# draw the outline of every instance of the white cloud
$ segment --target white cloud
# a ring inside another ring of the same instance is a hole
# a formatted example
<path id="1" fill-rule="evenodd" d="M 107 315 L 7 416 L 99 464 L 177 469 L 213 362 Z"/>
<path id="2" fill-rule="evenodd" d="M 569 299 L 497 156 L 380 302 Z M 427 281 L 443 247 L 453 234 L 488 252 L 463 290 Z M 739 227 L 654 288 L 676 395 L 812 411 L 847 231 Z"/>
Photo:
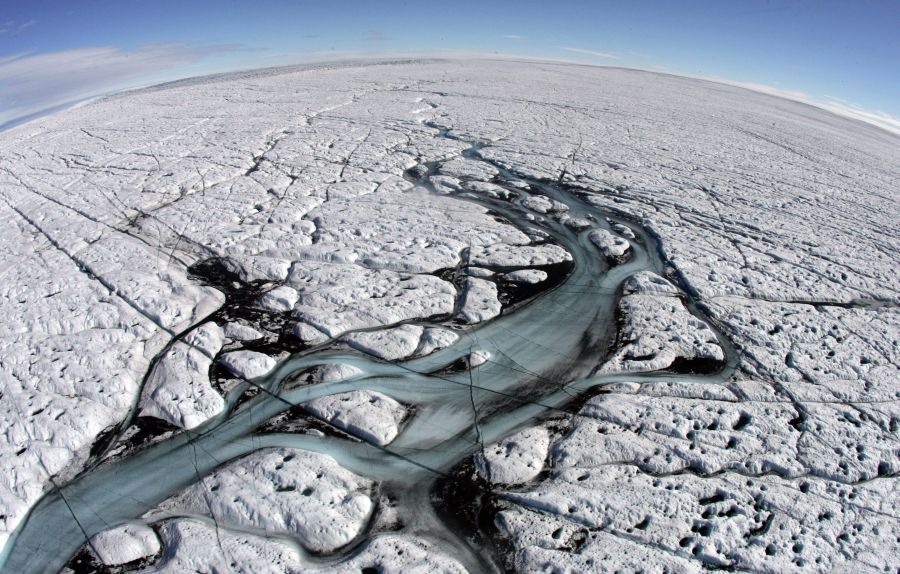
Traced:
<path id="1" fill-rule="evenodd" d="M 826 99 L 831 100 L 837 101 L 846 104 L 851 103 L 844 99 L 826 94 L 822 94 Z"/>
<path id="2" fill-rule="evenodd" d="M 193 64 L 212 54 L 241 50 L 240 45 L 213 45 L 201 46 L 182 43 L 151 44 L 129 52 L 113 47 L 93 47 L 38 54 L 21 54 L 0 59 L 0 124 L 47 109 L 133 85 L 143 78 Z"/>
<path id="3" fill-rule="evenodd" d="M 745 88 L 755 91 L 803 103 L 824 109 L 838 115 L 862 121 L 879 127 L 896 135 L 900 135 L 900 119 L 882 111 L 865 109 L 861 106 L 833 96 L 824 95 L 825 100 L 817 98 L 803 91 L 784 88 L 761 83 L 733 81 L 714 77 L 702 77 L 713 81 Z"/>
<path id="4" fill-rule="evenodd" d="M 506 39 L 518 40 L 522 40 L 526 39 L 526 36 L 514 34 L 507 34 L 502 37 Z"/>
<path id="5" fill-rule="evenodd" d="M 571 52 L 585 54 L 597 57 L 612 59 L 621 59 L 618 55 L 611 53 L 573 47 L 562 47 L 561 45 L 560 49 Z"/>
<path id="6" fill-rule="evenodd" d="M 804 102 L 810 99 L 810 96 L 805 92 L 798 90 L 793 90 L 767 84 L 759 83 L 735 81 L 718 79 L 714 81 L 721 83 L 725 83 L 763 93 L 780 97 Z"/>
<path id="7" fill-rule="evenodd" d="M 792 89 L 761 83 L 736 81 L 714 76 L 698 74 L 689 74 L 670 69 L 665 66 L 637 66 L 632 69 L 656 71 L 678 76 L 701 79 L 744 88 L 774 96 L 800 102 L 820 108 L 841 116 L 861 121 L 881 128 L 895 135 L 900 135 L 900 118 L 879 110 L 868 110 L 861 106 L 833 96 L 825 95 L 821 98 L 813 96 L 804 91 Z M 562 50 L 607 58 L 618 59 L 616 54 L 571 47 L 557 47 Z"/>
<path id="8" fill-rule="evenodd" d="M 877 110 L 867 110 L 857 105 L 840 101 L 825 101 L 816 103 L 812 102 L 812 104 L 832 112 L 836 114 L 855 119 L 875 125 L 896 135 L 900 135 L 900 118 L 895 117 L 885 112 Z"/>

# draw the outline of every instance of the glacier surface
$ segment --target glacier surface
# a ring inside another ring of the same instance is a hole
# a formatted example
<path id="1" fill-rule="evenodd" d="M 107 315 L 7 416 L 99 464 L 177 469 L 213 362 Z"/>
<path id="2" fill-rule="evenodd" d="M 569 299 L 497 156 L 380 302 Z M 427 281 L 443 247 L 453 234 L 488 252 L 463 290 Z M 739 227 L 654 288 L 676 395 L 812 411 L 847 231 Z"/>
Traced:
<path id="1" fill-rule="evenodd" d="M 131 571 L 563 572 L 744 570 L 894 572 L 900 562 L 900 385 L 900 213 L 900 139 L 887 132 L 795 102 L 715 83 L 633 70 L 502 60 L 407 60 L 306 66 L 196 79 L 114 96 L 0 132 L 0 310 L 5 318 L 0 333 L 0 571 L 21 573 L 113 568 Z"/>

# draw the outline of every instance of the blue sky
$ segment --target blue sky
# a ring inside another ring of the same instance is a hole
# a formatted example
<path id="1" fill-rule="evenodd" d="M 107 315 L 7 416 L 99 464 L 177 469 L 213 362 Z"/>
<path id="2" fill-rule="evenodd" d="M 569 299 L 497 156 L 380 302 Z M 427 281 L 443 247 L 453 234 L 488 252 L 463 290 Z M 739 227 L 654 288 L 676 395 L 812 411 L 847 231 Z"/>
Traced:
<path id="1" fill-rule="evenodd" d="M 214 72 L 362 55 L 441 52 L 496 53 L 650 69 L 725 80 L 811 102 L 900 130 L 900 1 L 745 1 L 717 0 L 659 1 L 642 0 L 613 2 L 556 0 L 508 2 L 349 1 L 229 0 L 84 0 L 78 1 L 0 0 L 0 123 L 86 97 L 123 88 Z"/>

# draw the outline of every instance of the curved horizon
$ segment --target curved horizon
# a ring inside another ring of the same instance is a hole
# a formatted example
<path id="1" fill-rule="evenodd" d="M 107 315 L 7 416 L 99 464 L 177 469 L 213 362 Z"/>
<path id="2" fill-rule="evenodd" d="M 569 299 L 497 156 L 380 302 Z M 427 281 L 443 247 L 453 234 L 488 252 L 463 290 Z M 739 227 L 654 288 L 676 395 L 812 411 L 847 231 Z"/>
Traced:
<path id="1" fill-rule="evenodd" d="M 153 4 L 91 0 L 75 5 L 57 0 L 37 0 L 8 6 L 0 25 L 0 126 L 9 127 L 87 99 L 166 82 L 223 73 L 357 58 L 426 57 L 498 57 L 629 68 L 716 81 L 806 103 L 900 134 L 900 77 L 895 72 L 900 53 L 895 27 L 900 18 L 900 4 L 801 0 L 772 3 L 723 3 L 710 0 L 685 0 L 676 4 L 655 0 L 639 0 L 623 5 L 608 1 L 560 0 L 550 5 L 532 0 L 517 3 L 514 11 L 504 4 L 460 0 L 452 11 L 429 5 L 408 6 L 403 0 L 388 0 L 375 4 L 354 0 L 333 4 L 309 0 L 287 3 L 276 0 L 261 0 L 253 5 L 205 0 L 187 3 L 162 0 Z"/>
<path id="2" fill-rule="evenodd" d="M 566 59 L 531 57 L 512 54 L 462 53 L 433 52 L 435 53 L 355 54 L 332 58 L 312 59 L 294 63 L 216 71 L 176 77 L 152 82 L 137 82 L 99 93 L 93 93 L 68 101 L 55 104 L 49 107 L 30 111 L 25 114 L 4 120 L 2 111 L 0 114 L 0 132 L 30 123 L 79 106 L 103 99 L 184 82 L 258 72 L 289 73 L 292 69 L 334 63 L 349 64 L 367 61 L 391 62 L 404 59 L 423 60 L 454 60 L 477 59 L 529 62 L 632 70 L 646 73 L 667 75 L 682 78 L 709 82 L 743 89 L 796 103 L 806 104 L 843 118 L 853 120 L 877 128 L 893 136 L 900 136 L 900 119 L 883 112 L 866 110 L 854 105 L 836 100 L 832 102 L 821 101 L 810 98 L 805 93 L 781 89 L 775 86 L 743 82 L 722 78 L 702 76 L 623 65 L 600 64 Z"/>

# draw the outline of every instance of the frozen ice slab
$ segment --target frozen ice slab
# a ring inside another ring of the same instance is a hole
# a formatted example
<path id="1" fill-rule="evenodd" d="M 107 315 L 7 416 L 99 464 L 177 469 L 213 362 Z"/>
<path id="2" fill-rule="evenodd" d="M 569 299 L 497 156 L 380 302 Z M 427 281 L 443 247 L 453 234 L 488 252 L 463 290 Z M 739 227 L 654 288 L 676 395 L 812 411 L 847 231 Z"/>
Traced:
<path id="1" fill-rule="evenodd" d="M 425 328 L 419 325 L 403 325 L 395 328 L 376 331 L 365 331 L 349 334 L 343 338 L 350 346 L 367 353 L 386 360 L 395 360 L 411 356 L 419 346 Z"/>
<path id="2" fill-rule="evenodd" d="M 383 270 L 371 270 L 353 266 L 311 264 L 302 266 L 295 266 L 288 280 L 300 293 L 300 298 L 293 312 L 294 316 L 330 337 L 337 337 L 349 330 L 375 327 L 452 312 L 457 292 L 451 284 L 431 275 L 412 275 Z"/>
<path id="3" fill-rule="evenodd" d="M 348 557 L 337 561 L 319 561 L 305 560 L 299 550 L 287 541 L 222 528 L 205 521 L 186 519 L 175 519 L 164 522 L 159 529 L 166 546 L 166 552 L 157 564 L 138 571 L 142 574 L 178 574 L 191 571 L 233 571 L 232 564 L 239 565 L 242 572 L 265 574 L 321 573 L 350 574 L 373 571 L 392 573 L 410 572 L 423 574 L 437 572 L 444 574 L 463 574 L 467 572 L 455 559 L 440 550 L 437 545 L 426 540 L 389 533 L 380 535 L 363 544 L 359 550 Z"/>
<path id="4" fill-rule="evenodd" d="M 225 572 L 233 570 L 238 564 L 243 571 L 264 574 L 285 574 L 299 571 L 302 565 L 300 550 L 288 543 L 218 527 L 210 521 L 180 518 L 164 521 L 160 527 L 160 534 L 166 549 L 158 562 L 138 572 L 142 574 L 182 574 L 186 572 Z"/>
<path id="5" fill-rule="evenodd" d="M 209 370 L 213 360 L 223 345 L 223 329 L 210 321 L 198 327 L 181 340 L 174 343 L 155 366 L 145 385 L 141 399 L 140 408 L 142 414 L 156 417 L 183 428 L 193 428 L 220 412 L 224 406 L 224 398 L 210 385 Z"/>
<path id="6" fill-rule="evenodd" d="M 630 248 L 629 242 L 625 239 L 615 235 L 605 229 L 599 228 L 590 232 L 589 236 L 591 240 L 607 258 L 619 258 L 626 254 Z"/>
<path id="7" fill-rule="evenodd" d="M 550 435 L 544 427 L 533 427 L 524 429 L 494 444 L 487 446 L 480 452 L 476 454 L 475 461 L 479 474 L 488 481 L 497 484 L 512 485 L 526 483 L 537 477 L 543 469 L 550 442 Z"/>
<path id="8" fill-rule="evenodd" d="M 264 336 L 261 332 L 252 327 L 236 322 L 230 322 L 224 325 L 224 334 L 226 338 L 238 341 L 252 341 L 260 339 Z"/>
<path id="9" fill-rule="evenodd" d="M 571 261 L 571 255 L 562 248 L 555 245 L 542 245 L 534 246 L 499 243 L 487 246 L 477 246 L 472 249 L 469 256 L 469 264 L 479 266 L 501 266 L 524 267 L 546 265 Z"/>
<path id="10" fill-rule="evenodd" d="M 322 568 L 321 572 L 334 572 L 342 574 L 354 574 L 361 572 L 375 571 L 389 573 L 410 573 L 423 574 L 430 573 L 453 574 L 464 574 L 468 572 L 454 557 L 442 549 L 440 545 L 425 538 L 386 533 L 374 537 L 361 548 L 359 552 L 344 561 Z"/>
<path id="11" fill-rule="evenodd" d="M 296 322 L 291 331 L 292 335 L 301 341 L 309 345 L 316 345 L 327 341 L 331 338 L 327 334 L 312 326 L 304 322 Z"/>
<path id="12" fill-rule="evenodd" d="M 95 535 L 91 538 L 90 545 L 98 560 L 106 566 L 120 566 L 140 560 L 151 559 L 161 551 L 160 539 L 151 527 L 141 523 L 129 523 L 102 532 Z"/>
<path id="13" fill-rule="evenodd" d="M 677 290 L 669 283 L 660 277 L 648 273 L 644 273 L 627 280 L 623 287 L 624 294 L 619 303 L 618 311 L 623 323 L 619 338 L 622 344 L 601 369 L 602 373 L 651 371 L 672 368 L 684 370 L 709 370 L 708 365 L 715 366 L 724 360 L 725 356 L 714 331 L 702 320 L 690 313 L 677 295 Z"/>
<path id="14" fill-rule="evenodd" d="M 299 295 L 295 289 L 285 286 L 281 286 L 268 291 L 261 296 L 258 303 L 260 307 L 268 311 L 275 312 L 281 312 L 290 311 L 298 301 Z"/>
<path id="15" fill-rule="evenodd" d="M 321 366 L 318 370 L 318 374 L 321 382 L 334 382 L 339 381 L 362 374 L 364 372 L 355 366 L 343 363 L 332 363 Z"/>
<path id="16" fill-rule="evenodd" d="M 440 327 L 430 327 L 425 329 L 419 341 L 419 345 L 414 354 L 417 356 L 424 356 L 449 346 L 456 342 L 460 337 L 455 331 Z"/>
<path id="17" fill-rule="evenodd" d="M 278 362 L 275 358 L 259 352 L 253 351 L 242 350 L 226 353 L 220 356 L 219 362 L 227 368 L 230 372 L 239 377 L 246 379 L 253 379 L 264 376 L 272 370 Z"/>
<path id="18" fill-rule="evenodd" d="M 562 213 L 568 211 L 568 206 L 561 202 L 547 198 L 547 197 L 535 195 L 526 197 L 522 202 L 523 206 L 531 210 L 541 214 L 556 213 Z"/>
<path id="19" fill-rule="evenodd" d="M 304 405 L 309 412 L 344 430 L 369 442 L 382 446 L 390 443 L 398 434 L 400 425 L 406 414 L 406 407 L 382 393 L 371 391 L 352 391 L 350 392 L 327 396 L 312 400 Z"/>
<path id="20" fill-rule="evenodd" d="M 379 358 L 392 361 L 413 356 L 423 356 L 450 345 L 458 339 L 458 335 L 451 330 L 438 327 L 425 327 L 418 325 L 408 324 L 388 329 L 373 331 L 361 331 L 347 335 L 343 338 L 351 347 Z"/>
<path id="21" fill-rule="evenodd" d="M 466 277 L 458 316 L 465 322 L 471 324 L 479 323 L 493 318 L 500 314 L 502 307 L 498 297 L 498 293 L 496 284 L 488 280 L 472 277 Z"/>
<path id="22" fill-rule="evenodd" d="M 226 465 L 165 502 L 158 512 L 167 513 L 191 512 L 209 517 L 222 524 L 237 528 L 262 530 L 296 538 L 305 548 L 315 552 L 330 552 L 350 542 L 364 526 L 374 506 L 368 494 L 372 482 L 344 469 L 327 455 L 286 448 L 275 448 L 262 450 Z"/>
<path id="23" fill-rule="evenodd" d="M 500 173 L 494 166 L 485 162 L 464 158 L 454 158 L 441 164 L 440 169 L 440 173 L 458 178 L 464 178 L 477 180 L 477 183 L 488 182 Z"/>
<path id="24" fill-rule="evenodd" d="M 489 351 L 483 350 L 473 350 L 467 357 L 467 361 L 469 368 L 477 367 L 486 363 L 490 360 L 491 354 Z"/>
<path id="25" fill-rule="evenodd" d="M 526 269 L 509 273 L 503 274 L 503 279 L 515 283 L 530 285 L 536 284 L 542 282 L 547 279 L 548 276 L 546 272 L 540 270 Z"/>

